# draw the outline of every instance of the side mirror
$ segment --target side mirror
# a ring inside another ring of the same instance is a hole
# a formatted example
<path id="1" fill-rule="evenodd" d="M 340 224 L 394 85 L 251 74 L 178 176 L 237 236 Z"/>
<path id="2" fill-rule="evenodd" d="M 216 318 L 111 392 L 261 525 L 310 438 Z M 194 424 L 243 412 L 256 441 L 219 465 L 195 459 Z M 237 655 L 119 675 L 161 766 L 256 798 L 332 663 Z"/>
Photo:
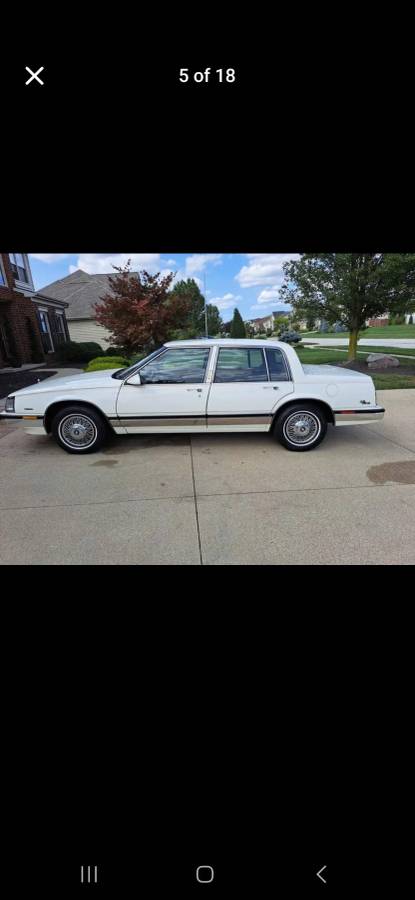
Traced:
<path id="1" fill-rule="evenodd" d="M 134 374 L 127 380 L 127 384 L 130 384 L 134 386 L 139 386 L 143 383 L 142 382 L 141 378 L 138 372 Z"/>

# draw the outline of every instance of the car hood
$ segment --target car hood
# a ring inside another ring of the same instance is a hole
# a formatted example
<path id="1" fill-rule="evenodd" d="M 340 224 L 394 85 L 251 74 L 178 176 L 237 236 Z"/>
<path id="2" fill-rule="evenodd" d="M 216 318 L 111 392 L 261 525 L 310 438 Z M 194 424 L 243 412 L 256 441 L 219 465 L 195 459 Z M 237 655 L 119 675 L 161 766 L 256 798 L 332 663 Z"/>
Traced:
<path id="1" fill-rule="evenodd" d="M 12 392 L 9 396 L 57 391 L 66 390 L 75 390 L 89 388 L 102 388 L 109 387 L 116 388 L 121 386 L 121 381 L 114 380 L 112 376 L 114 372 L 119 371 L 119 366 L 118 368 L 65 376 L 52 376 L 40 382 L 35 383 L 19 390 Z"/>

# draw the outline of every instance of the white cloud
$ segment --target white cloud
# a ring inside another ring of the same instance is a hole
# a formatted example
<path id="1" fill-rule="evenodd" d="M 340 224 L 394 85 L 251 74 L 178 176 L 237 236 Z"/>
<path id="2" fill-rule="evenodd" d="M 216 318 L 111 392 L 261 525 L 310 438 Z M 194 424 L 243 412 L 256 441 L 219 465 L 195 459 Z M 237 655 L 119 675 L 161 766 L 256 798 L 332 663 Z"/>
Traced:
<path id="1" fill-rule="evenodd" d="M 269 304 L 256 304 L 251 306 L 250 309 L 251 311 L 260 312 L 265 315 L 269 312 L 273 311 L 273 308 L 275 304 L 271 303 L 267 303 Z"/>
<path id="2" fill-rule="evenodd" d="M 292 311 L 291 305 L 287 304 L 285 308 L 280 307 L 276 309 L 276 306 L 274 302 L 263 303 L 263 302 L 251 306 L 250 309 L 253 311 L 261 313 L 262 315 L 266 315 L 270 313 L 275 311 L 282 312 L 287 315 Z"/>
<path id="3" fill-rule="evenodd" d="M 38 260 L 47 264 L 57 263 L 58 262 L 68 258 L 72 254 L 66 253 L 57 254 L 51 253 L 29 253 L 30 258 Z"/>
<path id="4" fill-rule="evenodd" d="M 190 277 L 183 268 L 175 271 L 175 277 L 173 281 L 172 286 L 176 283 L 183 280 L 187 280 Z M 204 287 L 202 279 L 194 275 L 191 276 L 196 283 L 199 288 L 202 292 Z"/>
<path id="5" fill-rule="evenodd" d="M 217 297 L 209 298 L 209 303 L 218 307 L 219 310 L 222 311 L 235 307 L 238 301 L 242 299 L 241 295 L 235 295 L 228 292 L 221 297 Z"/>
<path id="6" fill-rule="evenodd" d="M 281 302 L 280 297 L 279 286 L 275 285 L 274 287 L 270 288 L 264 288 L 258 296 L 257 301 L 258 303 Z"/>
<path id="7" fill-rule="evenodd" d="M 221 264 L 222 260 L 223 254 L 194 254 L 186 258 L 185 265 L 186 277 L 194 277 L 194 273 L 202 273 L 210 263 L 216 266 Z"/>
<path id="8" fill-rule="evenodd" d="M 270 285 L 275 289 L 281 285 L 284 279 L 283 264 L 290 260 L 299 259 L 299 254 L 246 254 L 249 261 L 247 265 L 243 266 L 235 278 L 243 288 L 249 288 L 257 286 Z"/>
<path id="9" fill-rule="evenodd" d="M 152 273 L 161 270 L 166 263 L 162 261 L 159 253 L 147 254 L 120 253 L 116 254 L 80 254 L 75 267 L 69 267 L 73 270 L 80 269 L 90 274 L 102 274 L 113 273 L 113 265 L 123 267 L 130 259 L 133 270 L 140 269 L 146 269 Z"/>

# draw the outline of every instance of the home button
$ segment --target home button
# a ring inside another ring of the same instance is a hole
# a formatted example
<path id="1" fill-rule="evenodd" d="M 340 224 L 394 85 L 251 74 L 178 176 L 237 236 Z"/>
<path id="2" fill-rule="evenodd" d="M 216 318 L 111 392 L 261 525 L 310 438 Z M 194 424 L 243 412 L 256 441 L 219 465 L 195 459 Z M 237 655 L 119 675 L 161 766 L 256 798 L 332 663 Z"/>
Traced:
<path id="1" fill-rule="evenodd" d="M 214 871 L 213 867 L 209 866 L 198 866 L 196 870 L 196 878 L 199 883 L 211 883 L 214 878 Z"/>

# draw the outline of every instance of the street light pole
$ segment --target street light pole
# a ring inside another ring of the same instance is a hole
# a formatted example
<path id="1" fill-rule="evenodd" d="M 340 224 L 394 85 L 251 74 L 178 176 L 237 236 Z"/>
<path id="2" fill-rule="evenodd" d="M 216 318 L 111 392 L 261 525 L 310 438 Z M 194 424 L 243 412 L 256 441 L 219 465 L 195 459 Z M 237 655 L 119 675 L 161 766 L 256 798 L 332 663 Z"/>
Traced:
<path id="1" fill-rule="evenodd" d="M 204 273 L 204 304 L 205 326 L 205 337 L 208 337 L 208 328 L 207 311 L 206 290 L 206 273 Z"/>

